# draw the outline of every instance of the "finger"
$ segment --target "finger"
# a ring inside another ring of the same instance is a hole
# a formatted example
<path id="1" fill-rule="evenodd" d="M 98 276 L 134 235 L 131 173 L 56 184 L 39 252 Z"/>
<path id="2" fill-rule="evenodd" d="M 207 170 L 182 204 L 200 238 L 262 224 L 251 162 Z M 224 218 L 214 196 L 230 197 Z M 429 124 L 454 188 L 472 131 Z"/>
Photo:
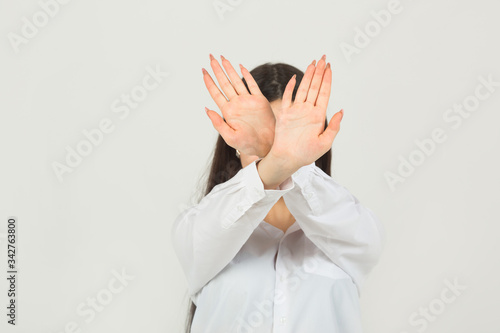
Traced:
<path id="1" fill-rule="evenodd" d="M 287 109 L 291 107 L 292 103 L 292 97 L 294 88 L 296 84 L 296 75 L 295 73 L 289 81 L 285 89 L 282 99 L 282 109 Z"/>
<path id="2" fill-rule="evenodd" d="M 210 54 L 210 59 L 211 59 L 210 63 L 218 82 L 226 96 L 229 100 L 235 96 L 237 95 L 235 90 L 233 86 L 222 69 L 218 61 L 214 58 L 212 54 Z"/>
<path id="3" fill-rule="evenodd" d="M 245 67 L 240 64 L 240 66 L 239 64 L 242 73 L 247 84 L 251 93 L 252 94 L 257 95 L 262 95 L 262 93 L 258 85 L 251 74 Z"/>
<path id="4" fill-rule="evenodd" d="M 303 102 L 306 100 L 307 94 L 311 80 L 312 77 L 315 69 L 315 59 L 307 68 L 302 79 L 300 84 L 295 98 L 295 102 Z"/>
<path id="5" fill-rule="evenodd" d="M 323 57 L 319 60 L 318 65 L 315 70 L 313 78 L 310 86 L 308 91 L 306 101 L 314 104 L 317 98 L 320 87 L 322 81 L 326 63 L 325 60 L 326 56 L 324 54 Z"/>
<path id="6" fill-rule="evenodd" d="M 242 80 L 229 61 L 221 55 L 222 63 L 222 64 L 224 68 L 228 74 L 233 86 L 239 96 L 244 94 L 248 95 L 249 93 Z"/>
<path id="7" fill-rule="evenodd" d="M 205 110 L 212 123 L 213 127 L 218 131 L 228 145 L 232 146 L 234 138 L 234 129 L 230 127 L 218 113 L 205 107 Z"/>
<path id="8" fill-rule="evenodd" d="M 202 69 L 204 82 L 212 98 L 215 102 L 219 108 L 221 111 L 223 107 L 227 102 L 227 100 L 213 80 L 209 73 L 203 68 Z"/>
<path id="9" fill-rule="evenodd" d="M 322 134 L 319 135 L 319 137 L 320 143 L 326 147 L 330 147 L 331 148 L 333 142 L 340 129 L 340 123 L 343 117 L 343 109 L 333 115 L 329 122 L 327 127 Z"/>
<path id="10" fill-rule="evenodd" d="M 331 67 L 329 62 L 326 67 L 318 97 L 316 101 L 316 106 L 320 107 L 326 111 L 330 95 L 331 90 L 332 72 Z"/>

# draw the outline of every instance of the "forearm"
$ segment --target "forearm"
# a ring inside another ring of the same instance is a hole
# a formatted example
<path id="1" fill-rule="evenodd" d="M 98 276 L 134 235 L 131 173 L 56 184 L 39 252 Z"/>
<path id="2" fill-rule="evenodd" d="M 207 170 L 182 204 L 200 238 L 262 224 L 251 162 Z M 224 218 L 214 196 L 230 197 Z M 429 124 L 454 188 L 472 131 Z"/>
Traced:
<path id="1" fill-rule="evenodd" d="M 264 188 L 253 161 L 227 181 L 216 186 L 197 204 L 187 209 L 177 216 L 172 226 L 171 241 L 187 278 L 190 293 L 194 294 L 224 268 L 235 256 L 256 228 L 283 194 L 293 189 L 292 182 L 285 182 L 280 190 L 268 190 Z"/>
<path id="2" fill-rule="evenodd" d="M 273 154 L 272 149 L 263 159 L 257 162 L 256 167 L 265 189 L 275 189 L 285 180 L 298 170 L 298 168 L 291 168 L 286 160 L 281 159 Z"/>
<path id="3" fill-rule="evenodd" d="M 346 188 L 335 181 L 316 166 L 310 165 L 301 170 L 292 177 L 295 187 L 283 196 L 285 202 L 290 211 L 299 223 L 306 236 L 338 266 L 351 276 L 360 291 L 364 279 L 378 261 L 385 242 L 385 229 L 381 222 L 370 209 L 361 204 L 357 198 Z"/>

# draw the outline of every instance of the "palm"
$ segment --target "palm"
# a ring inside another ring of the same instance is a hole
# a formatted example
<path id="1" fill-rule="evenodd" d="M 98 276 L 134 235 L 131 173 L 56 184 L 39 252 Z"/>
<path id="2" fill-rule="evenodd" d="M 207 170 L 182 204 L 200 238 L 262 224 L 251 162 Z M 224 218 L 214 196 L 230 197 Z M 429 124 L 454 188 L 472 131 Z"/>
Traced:
<path id="1" fill-rule="evenodd" d="M 270 149 L 272 145 L 274 138 L 275 119 L 269 101 L 262 95 L 249 95 L 239 95 L 233 98 L 222 107 L 221 112 L 228 126 L 234 131 L 234 135 L 226 135 L 225 141 L 229 145 L 243 153 L 249 155 L 265 156 Z"/>
<path id="2" fill-rule="evenodd" d="M 331 119 L 326 130 L 325 125 L 326 112 L 331 88 L 331 69 L 329 65 L 325 67 L 324 56 L 315 69 L 314 62 L 308 67 L 299 87 L 294 101 L 291 100 L 292 94 L 295 84 L 295 77 L 290 80 L 285 90 L 282 101 L 282 110 L 276 117 L 276 123 L 274 143 L 272 148 L 273 154 L 289 161 L 296 168 L 309 164 L 315 161 L 330 149 L 334 139 L 339 130 L 343 112 L 336 113 Z"/>
<path id="3" fill-rule="evenodd" d="M 215 111 L 207 109 L 207 113 L 213 125 L 228 145 L 247 155 L 256 155 L 260 157 L 267 155 L 273 143 L 274 138 L 275 118 L 269 102 L 261 92 L 257 84 L 249 72 L 241 65 L 241 70 L 248 86 L 249 92 L 229 61 L 222 57 L 222 63 L 231 80 L 230 82 L 217 61 L 210 55 L 212 67 L 225 96 L 221 92 L 208 73 L 203 68 L 205 84 L 210 94 L 220 109 L 224 119 Z"/>
<path id="4" fill-rule="evenodd" d="M 322 108 L 315 106 L 308 102 L 304 103 L 299 102 L 293 104 L 291 107 L 282 109 L 282 113 L 278 121 L 279 123 L 276 128 L 276 144 L 275 151 L 279 148 L 288 155 L 291 160 L 304 164 L 304 165 L 316 160 L 326 148 L 326 144 L 317 138 L 323 132 L 325 125 L 325 112 Z"/>

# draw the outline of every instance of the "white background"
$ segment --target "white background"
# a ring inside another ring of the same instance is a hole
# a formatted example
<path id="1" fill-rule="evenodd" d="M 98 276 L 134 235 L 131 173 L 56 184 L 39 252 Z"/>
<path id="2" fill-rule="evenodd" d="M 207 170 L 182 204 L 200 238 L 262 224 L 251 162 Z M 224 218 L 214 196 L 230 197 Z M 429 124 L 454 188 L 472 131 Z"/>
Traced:
<path id="1" fill-rule="evenodd" d="M 325 53 L 333 68 L 333 88 L 326 119 L 342 108 L 346 111 L 333 146 L 332 176 L 379 216 L 387 231 L 388 242 L 378 265 L 368 277 L 361 300 L 363 323 L 366 333 L 463 332 L 498 333 L 498 312 L 500 308 L 499 217 L 500 89 L 499 85 L 455 128 L 443 117 L 454 104 L 473 100 L 480 76 L 500 82 L 499 3 L 491 0 L 403 0 L 388 24 L 369 36 L 369 43 L 350 56 L 342 52 L 341 45 L 355 45 L 356 31 L 376 22 L 371 13 L 387 9 L 389 1 L 229 1 L 232 10 L 219 14 L 211 0 L 203 1 L 76 1 L 60 4 L 57 12 L 44 23 L 41 6 L 37 1 L 0 0 L 0 204 L 1 332 L 65 332 L 65 325 L 74 321 L 82 332 L 181 332 L 188 303 L 185 278 L 170 243 L 170 228 L 176 216 L 190 203 L 208 166 L 217 135 L 203 107 L 218 110 L 203 84 L 201 66 L 212 72 L 208 53 L 228 58 L 238 70 L 239 62 L 250 69 L 266 62 L 285 62 L 302 69 Z M 7 325 L 6 222 L 8 215 L 18 217 L 18 326 Z M 54 162 L 66 164 L 67 147 L 74 149 L 86 139 L 82 131 L 92 131 L 107 117 L 115 127 L 60 181 L 53 169 Z M 112 108 L 112 103 L 141 84 L 149 66 L 170 73 L 144 100 L 123 119 Z M 385 176 L 387 172 L 398 173 L 399 159 L 419 156 L 421 164 L 391 189 Z M 113 297 L 93 318 L 77 314 L 77 308 L 99 294 Z M 435 128 L 441 128 L 448 138 L 427 155 L 421 154 L 414 140 L 430 139 Z M 12 40 L 14 33 L 21 39 L 25 16 L 33 24 L 34 14 L 41 22 L 37 32 L 16 47 Z M 448 279 L 466 287 L 452 302 L 444 303 L 439 299 Z M 133 276 L 118 294 L 105 293 L 109 283 L 114 281 L 113 270 Z M 410 323 L 411 314 L 429 306 L 439 313 L 425 325 Z"/>

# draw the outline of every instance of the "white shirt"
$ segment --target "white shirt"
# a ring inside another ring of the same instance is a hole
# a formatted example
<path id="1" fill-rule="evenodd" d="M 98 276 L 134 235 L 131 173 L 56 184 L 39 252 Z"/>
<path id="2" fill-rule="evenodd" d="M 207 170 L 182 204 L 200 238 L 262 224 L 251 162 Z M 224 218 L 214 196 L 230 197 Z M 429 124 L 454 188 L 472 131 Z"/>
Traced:
<path id="1" fill-rule="evenodd" d="M 302 167 L 273 190 L 265 190 L 256 167 L 259 158 L 240 170 L 229 180 L 216 186 L 199 202 L 178 215 L 172 227 L 172 244 L 187 279 L 189 296 L 197 306 L 190 332 L 218 333 L 297 332 L 362 333 L 359 300 L 361 287 L 368 274 L 377 263 L 385 243 L 385 229 L 370 209 L 363 207 L 356 198 L 313 163 Z M 285 232 L 263 220 L 281 196 L 296 221 Z"/>

